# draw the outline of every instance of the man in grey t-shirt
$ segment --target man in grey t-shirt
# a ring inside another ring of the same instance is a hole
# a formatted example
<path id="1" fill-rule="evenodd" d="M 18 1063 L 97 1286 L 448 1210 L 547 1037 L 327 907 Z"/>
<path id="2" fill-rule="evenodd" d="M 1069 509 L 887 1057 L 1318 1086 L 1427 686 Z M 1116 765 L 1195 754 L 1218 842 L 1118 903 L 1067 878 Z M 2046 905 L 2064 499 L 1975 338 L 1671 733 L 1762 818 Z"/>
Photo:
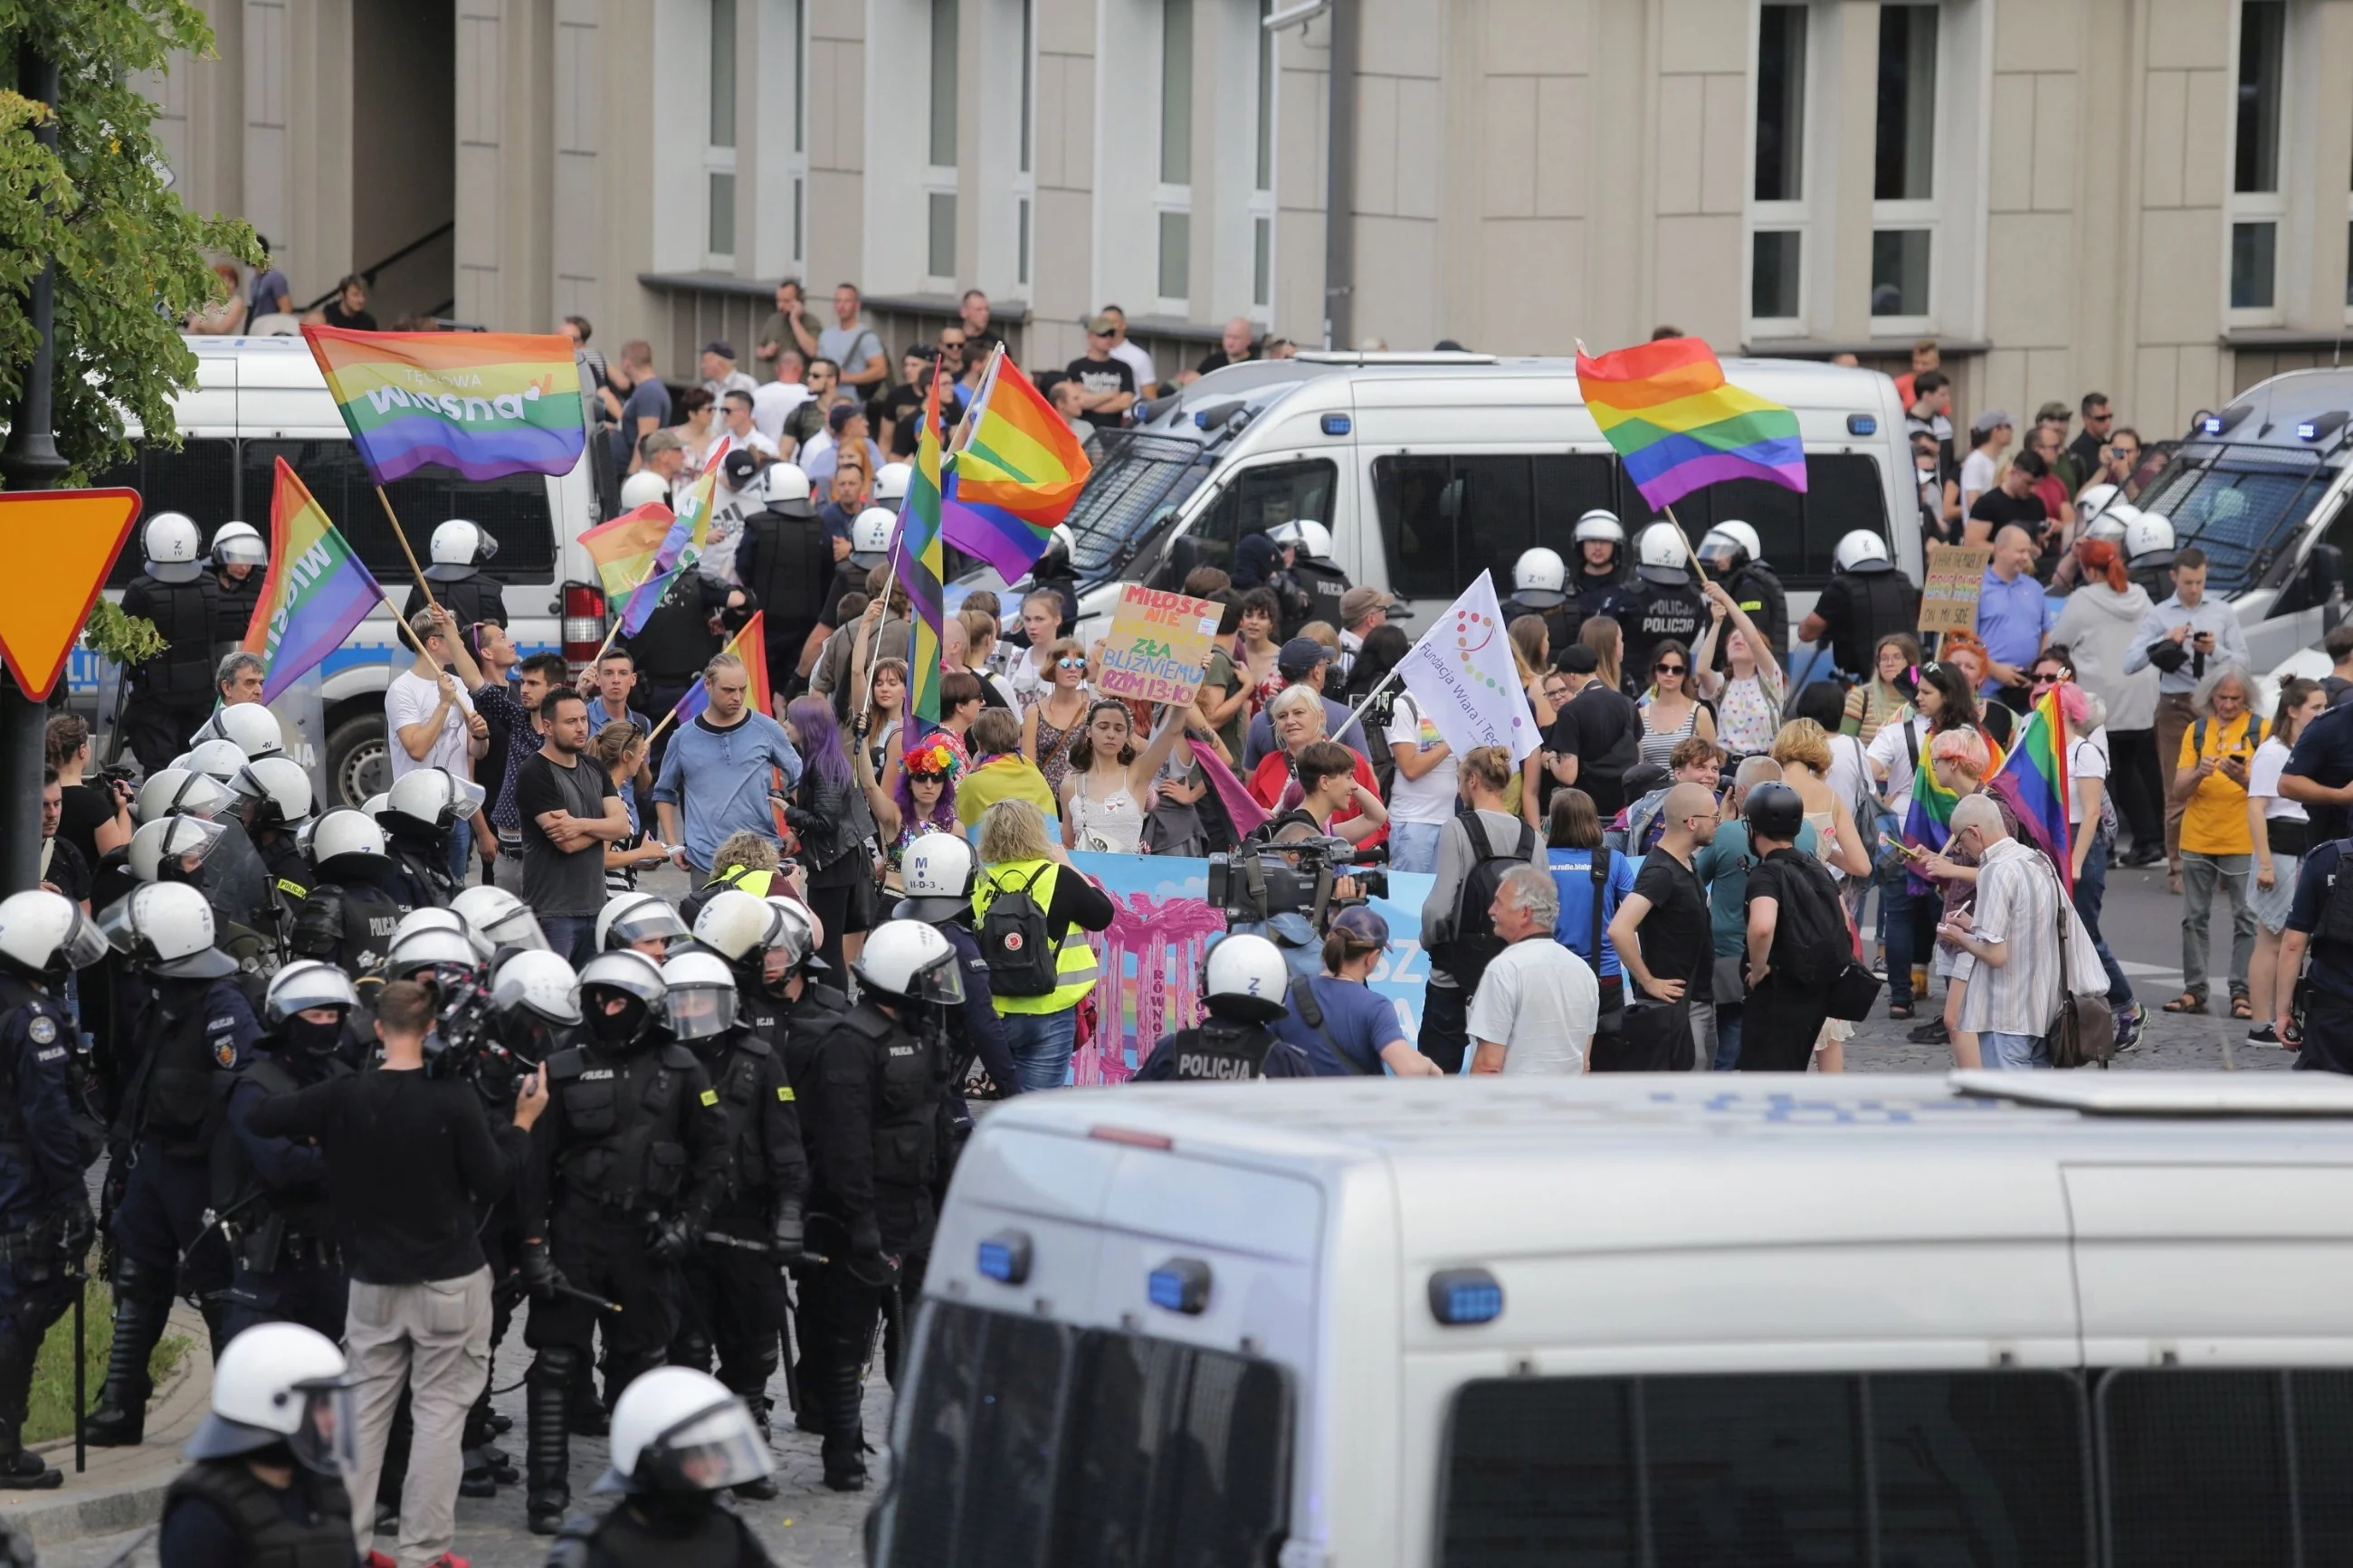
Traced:
<path id="1" fill-rule="evenodd" d="M 587 705 L 576 691 L 567 689 L 551 692 L 540 704 L 545 742 L 538 752 L 526 758 L 516 773 L 515 800 L 523 849 L 523 897 L 538 918 L 552 948 L 577 966 L 590 958 L 594 920 L 605 899 L 604 852 L 607 846 L 626 837 L 630 831 L 623 805 L 607 773 L 588 756 Z"/>
<path id="2" fill-rule="evenodd" d="M 839 365 L 840 384 L 861 398 L 870 395 L 887 380 L 890 366 L 879 335 L 860 320 L 862 297 L 854 284 L 839 284 L 833 299 L 836 324 L 828 327 L 819 334 L 818 355 Z"/>

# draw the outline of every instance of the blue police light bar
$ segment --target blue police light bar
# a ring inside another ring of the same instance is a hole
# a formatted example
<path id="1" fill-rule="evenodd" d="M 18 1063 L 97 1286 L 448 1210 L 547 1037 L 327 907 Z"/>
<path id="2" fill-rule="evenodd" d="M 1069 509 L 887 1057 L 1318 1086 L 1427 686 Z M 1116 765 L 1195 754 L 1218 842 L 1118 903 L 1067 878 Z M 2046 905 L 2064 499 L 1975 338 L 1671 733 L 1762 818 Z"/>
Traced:
<path id="1" fill-rule="evenodd" d="M 1875 434 L 1877 427 L 1876 416 L 1866 414 L 1852 414 L 1847 416 L 1846 426 L 1851 435 L 1858 437 L 1869 437 Z"/>
<path id="2" fill-rule="evenodd" d="M 1465 1326 L 1489 1323 L 1500 1317 L 1504 1309 L 1504 1288 L 1487 1269 L 1472 1268 L 1439 1271 L 1431 1276 L 1429 1285 L 1430 1304 L 1435 1320 L 1443 1326 Z"/>
<path id="3" fill-rule="evenodd" d="M 2318 421 L 2307 420 L 2300 422 L 2296 426 L 2297 438 L 2306 441 L 2316 440 L 2320 435 Z"/>
<path id="4" fill-rule="evenodd" d="M 2220 436 L 2224 433 L 2226 426 L 2225 420 L 2219 415 L 2209 415 L 2200 421 L 2200 428 L 2202 433 L 2208 436 Z"/>
<path id="5" fill-rule="evenodd" d="M 1321 420 L 1321 429 L 1325 436 L 1336 437 L 1346 436 L 1352 428 L 1350 416 L 1344 414 L 1325 414 Z"/>
<path id="6" fill-rule="evenodd" d="M 976 1265 L 977 1272 L 985 1277 L 1010 1286 L 1023 1285 L 1030 1273 L 1032 1258 L 1032 1244 L 1027 1234 L 1018 1230 L 1008 1230 L 983 1239 L 978 1243 Z"/>
<path id="7" fill-rule="evenodd" d="M 1187 1315 L 1199 1315 L 1208 1306 L 1212 1275 L 1208 1262 L 1196 1258 L 1174 1258 L 1151 1272 L 1148 1280 L 1148 1298 L 1155 1307 Z"/>

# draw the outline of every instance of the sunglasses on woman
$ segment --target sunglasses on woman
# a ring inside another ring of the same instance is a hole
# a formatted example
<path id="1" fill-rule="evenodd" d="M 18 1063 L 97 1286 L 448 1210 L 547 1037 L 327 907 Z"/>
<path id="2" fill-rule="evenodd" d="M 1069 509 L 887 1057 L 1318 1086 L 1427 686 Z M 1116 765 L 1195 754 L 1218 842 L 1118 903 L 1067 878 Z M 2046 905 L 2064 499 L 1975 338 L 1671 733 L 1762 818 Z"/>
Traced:
<path id="1" fill-rule="evenodd" d="M 1082 671 L 1086 668 L 1086 661 L 1081 658 L 1066 658 L 1057 660 L 1058 668 L 1068 670 Z"/>
<path id="2" fill-rule="evenodd" d="M 1685 672 L 1686 668 L 1683 664 L 1654 663 L 1653 671 L 1658 674 L 1681 674 Z"/>

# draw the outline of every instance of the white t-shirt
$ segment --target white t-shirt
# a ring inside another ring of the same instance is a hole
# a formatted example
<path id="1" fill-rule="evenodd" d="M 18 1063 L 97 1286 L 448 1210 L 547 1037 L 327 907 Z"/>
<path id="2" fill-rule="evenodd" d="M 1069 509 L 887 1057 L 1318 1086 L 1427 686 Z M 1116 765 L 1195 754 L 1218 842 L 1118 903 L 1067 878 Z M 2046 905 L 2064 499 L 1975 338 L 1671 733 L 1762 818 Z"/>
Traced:
<path id="1" fill-rule="evenodd" d="M 2250 763 L 2247 791 L 2250 796 L 2265 798 L 2265 818 L 2308 821 L 2308 813 L 2303 805 L 2280 794 L 2280 785 L 2284 769 L 2293 752 L 2274 735 L 2267 737 Z"/>
<path id="2" fill-rule="evenodd" d="M 1145 386 L 1157 383 L 1159 379 L 1154 362 L 1148 353 L 1131 341 L 1124 341 L 1109 351 L 1112 357 L 1128 364 L 1134 373 L 1137 395 L 1141 398 Z"/>
<path id="3" fill-rule="evenodd" d="M 1869 758 L 1886 768 L 1883 795 L 1899 822 L 1907 819 L 1916 763 L 1905 738 L 1907 731 L 1912 734 L 1920 759 L 1928 755 L 1928 721 L 1925 716 L 1915 714 L 1903 724 L 1889 723 L 1882 726 L 1866 752 Z"/>
<path id="4" fill-rule="evenodd" d="M 785 421 L 800 404 L 808 400 L 811 395 L 806 384 L 779 382 L 764 383 L 754 391 L 753 420 L 755 430 L 773 443 L 780 443 Z"/>
<path id="5" fill-rule="evenodd" d="M 1391 821 L 1441 825 L 1456 815 L 1459 760 L 1451 753 L 1418 779 L 1409 779 L 1400 766 L 1392 782 L 1388 809 Z M 1443 738 L 1410 696 L 1400 695 L 1393 707 L 1392 719 L 1386 733 L 1393 748 L 1404 742 L 1424 748 L 1440 743 Z"/>
<path id="6" fill-rule="evenodd" d="M 2071 825 L 2079 828 L 2088 824 L 2096 826 L 2096 821 L 2090 814 L 2083 789 L 2084 783 L 2092 780 L 2100 781 L 2105 791 L 2109 772 L 2109 744 L 2106 728 L 2103 725 L 2090 733 L 2071 742 L 2068 763 L 2071 794 L 2069 807 Z"/>
<path id="7" fill-rule="evenodd" d="M 1857 812 L 1856 802 L 1867 795 L 1875 796 L 1878 793 L 1866 763 L 1867 752 L 1858 737 L 1835 732 L 1828 737 L 1831 763 L 1824 782 L 1837 798 L 1848 805 L 1850 812 Z M 1867 833 L 1870 826 L 1858 811 L 1858 828 Z"/>
<path id="8" fill-rule="evenodd" d="M 1594 973 L 1582 957 L 1548 937 L 1537 936 L 1511 944 L 1489 964 L 1470 1004 L 1467 1029 L 1472 1038 L 1505 1045 L 1504 1074 L 1576 1075 L 1583 1070 L 1586 1051 L 1598 1027 L 1599 990 Z"/>
<path id="9" fill-rule="evenodd" d="M 755 499 L 756 472 L 752 486 L 739 491 L 727 484 L 723 471 L 714 489 L 712 515 L 702 561 L 703 568 L 729 583 L 738 582 L 733 561 L 746 516 L 765 505 Z M 712 460 L 721 461 L 732 451 L 745 448 L 772 460 L 780 457 L 776 443 L 754 428 L 747 437 L 726 432 L 712 450 Z"/>
<path id="10" fill-rule="evenodd" d="M 397 735 L 401 729 L 427 721 L 440 703 L 438 683 L 417 675 L 413 669 L 402 669 L 389 683 L 385 697 L 392 778 L 396 780 L 422 768 L 439 768 L 462 780 L 471 780 L 471 771 L 465 716 L 472 712 L 471 701 L 460 684 L 455 703 L 444 719 L 440 734 L 424 759 L 413 758 Z"/>
<path id="11" fill-rule="evenodd" d="M 1995 461 L 1979 449 L 1972 449 L 1959 468 L 1958 479 L 1964 516 L 1976 497 L 1993 488 L 1999 479 Z"/>

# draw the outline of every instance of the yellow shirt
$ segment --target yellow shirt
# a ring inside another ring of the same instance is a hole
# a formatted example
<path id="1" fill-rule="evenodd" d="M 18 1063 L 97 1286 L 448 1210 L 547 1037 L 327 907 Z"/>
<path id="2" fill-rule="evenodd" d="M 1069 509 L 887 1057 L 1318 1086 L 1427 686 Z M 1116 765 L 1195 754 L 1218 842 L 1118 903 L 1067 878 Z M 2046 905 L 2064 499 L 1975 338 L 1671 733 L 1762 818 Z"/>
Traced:
<path id="1" fill-rule="evenodd" d="M 1033 804 L 1050 823 L 1059 819 L 1059 803 L 1039 770 L 1015 754 L 1008 754 L 976 767 L 957 782 L 956 816 L 967 828 L 976 824 L 988 806 L 1003 799 L 1024 799 Z"/>
<path id="2" fill-rule="evenodd" d="M 2208 855 L 2250 855 L 2253 849 L 2245 788 L 2219 769 L 2200 782 L 2183 811 L 2179 845 L 2186 851 Z M 2255 747 L 2249 736 L 2248 716 L 2243 713 L 2228 726 L 2214 719 L 2205 720 L 2205 743 L 2202 752 L 2198 746 L 2197 721 L 2185 731 L 2175 767 L 2177 773 L 2192 767 L 2205 758 L 2237 759 L 2242 765 L 2251 760 Z"/>

